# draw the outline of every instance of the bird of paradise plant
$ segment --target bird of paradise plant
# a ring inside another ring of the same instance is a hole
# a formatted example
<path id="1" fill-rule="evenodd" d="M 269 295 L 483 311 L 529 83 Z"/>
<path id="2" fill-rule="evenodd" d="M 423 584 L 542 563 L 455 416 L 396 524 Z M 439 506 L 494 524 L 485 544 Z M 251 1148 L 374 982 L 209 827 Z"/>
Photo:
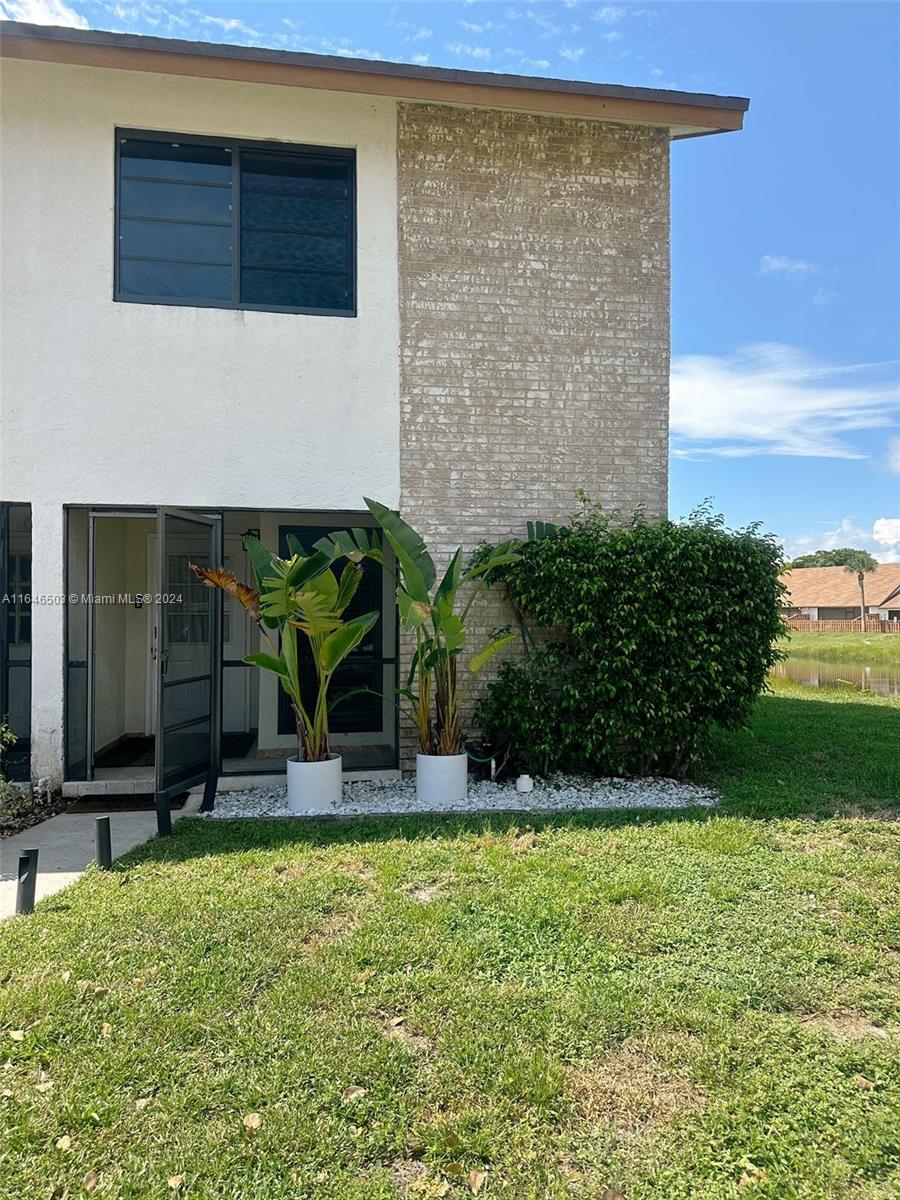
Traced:
<path id="1" fill-rule="evenodd" d="M 380 546 L 363 529 L 319 539 L 309 555 L 295 536 L 288 536 L 291 557 L 284 560 L 267 549 L 257 538 L 248 535 L 243 539 L 258 587 L 250 587 L 222 568 L 209 568 L 191 564 L 193 571 L 209 587 L 218 588 L 238 601 L 251 616 L 271 649 L 247 654 L 242 661 L 275 673 L 289 698 L 296 721 L 300 759 L 312 762 L 322 762 L 330 757 L 329 710 L 341 697 L 329 702 L 329 688 L 336 670 L 378 621 L 377 610 L 345 621 L 343 615 L 357 592 L 362 576 L 361 558 L 381 558 Z M 315 670 L 315 695 L 304 695 L 300 681 L 297 637 L 298 631 L 307 638 Z M 342 556 L 348 560 L 339 577 L 331 565 Z"/>
<path id="2" fill-rule="evenodd" d="M 397 600 L 401 624 L 416 636 L 416 648 L 405 687 L 399 693 L 416 726 L 421 754 L 451 756 L 465 752 L 462 719 L 464 689 L 458 676 L 457 661 L 467 641 L 466 621 L 491 572 L 496 567 L 519 560 L 512 541 L 496 547 L 488 557 L 466 570 L 462 564 L 462 548 L 457 549 L 439 585 L 435 564 L 422 538 L 396 512 L 366 497 L 365 502 L 396 555 L 398 574 Z M 469 673 L 475 674 L 515 637 L 512 632 L 497 633 L 469 659 Z M 469 584 L 474 585 L 463 603 L 460 589 Z"/>

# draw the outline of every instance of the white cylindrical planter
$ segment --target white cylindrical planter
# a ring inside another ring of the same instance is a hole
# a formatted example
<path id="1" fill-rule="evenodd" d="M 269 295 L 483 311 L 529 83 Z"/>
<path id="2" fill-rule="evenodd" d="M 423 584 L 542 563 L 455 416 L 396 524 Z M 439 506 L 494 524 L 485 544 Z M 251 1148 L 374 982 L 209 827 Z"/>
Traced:
<path id="1" fill-rule="evenodd" d="M 342 757 L 333 753 L 327 760 L 319 762 L 301 761 L 295 756 L 287 760 L 287 798 L 289 812 L 299 814 L 332 813 L 339 807 L 342 796 Z"/>
<path id="2" fill-rule="evenodd" d="M 438 806 L 465 799 L 467 795 L 468 755 L 464 754 L 449 756 L 419 754 L 417 756 L 416 787 L 417 803 L 424 807 Z"/>

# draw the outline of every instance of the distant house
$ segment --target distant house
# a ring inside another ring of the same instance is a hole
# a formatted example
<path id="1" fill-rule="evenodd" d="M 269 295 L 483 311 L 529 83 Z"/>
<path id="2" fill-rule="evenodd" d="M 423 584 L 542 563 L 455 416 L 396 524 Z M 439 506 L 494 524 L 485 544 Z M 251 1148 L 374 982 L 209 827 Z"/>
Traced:
<path id="1" fill-rule="evenodd" d="M 806 617 L 812 620 L 858 620 L 860 613 L 860 594 L 856 575 L 839 566 L 803 568 L 785 572 L 782 578 L 789 590 L 781 613 L 788 617 Z M 885 620 L 900 620 L 900 563 L 879 565 L 877 571 L 865 574 L 866 614 Z"/>

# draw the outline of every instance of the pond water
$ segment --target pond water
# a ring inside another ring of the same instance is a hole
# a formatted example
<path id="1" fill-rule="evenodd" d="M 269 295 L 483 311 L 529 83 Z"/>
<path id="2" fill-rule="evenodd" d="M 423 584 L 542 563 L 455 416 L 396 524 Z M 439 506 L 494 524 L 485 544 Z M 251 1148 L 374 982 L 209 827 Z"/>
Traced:
<path id="1" fill-rule="evenodd" d="M 786 677 L 809 687 L 847 685 L 892 696 L 900 697 L 900 663 L 829 662 L 793 656 L 773 668 L 772 675 L 776 677 Z"/>

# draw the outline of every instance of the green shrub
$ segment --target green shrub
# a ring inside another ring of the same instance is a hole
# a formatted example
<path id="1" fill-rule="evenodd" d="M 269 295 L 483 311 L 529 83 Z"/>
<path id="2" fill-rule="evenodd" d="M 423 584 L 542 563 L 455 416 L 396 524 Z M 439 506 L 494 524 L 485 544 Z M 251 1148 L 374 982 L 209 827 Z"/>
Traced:
<path id="1" fill-rule="evenodd" d="M 499 756 L 508 751 L 510 768 L 537 773 L 560 770 L 619 775 L 684 774 L 715 725 L 734 727 L 745 721 L 773 663 L 783 656 L 773 645 L 782 631 L 779 609 L 782 593 L 780 547 L 754 526 L 739 532 L 726 531 L 722 520 L 703 509 L 682 524 L 637 515 L 625 525 L 596 509 L 588 509 L 568 525 L 522 545 L 520 562 L 496 572 L 521 620 L 528 652 L 523 662 L 505 663 L 475 712 L 476 720 Z"/>

